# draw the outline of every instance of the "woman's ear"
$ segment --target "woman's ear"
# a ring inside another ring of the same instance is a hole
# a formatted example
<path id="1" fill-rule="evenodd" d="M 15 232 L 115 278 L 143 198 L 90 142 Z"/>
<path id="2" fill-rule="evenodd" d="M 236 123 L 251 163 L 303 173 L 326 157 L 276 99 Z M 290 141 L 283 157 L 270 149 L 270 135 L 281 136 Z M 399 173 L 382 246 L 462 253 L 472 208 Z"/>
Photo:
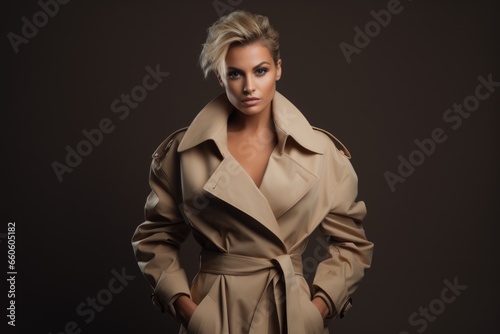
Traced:
<path id="1" fill-rule="evenodd" d="M 276 81 L 279 81 L 281 77 L 282 73 L 282 61 L 280 58 L 276 63 Z"/>

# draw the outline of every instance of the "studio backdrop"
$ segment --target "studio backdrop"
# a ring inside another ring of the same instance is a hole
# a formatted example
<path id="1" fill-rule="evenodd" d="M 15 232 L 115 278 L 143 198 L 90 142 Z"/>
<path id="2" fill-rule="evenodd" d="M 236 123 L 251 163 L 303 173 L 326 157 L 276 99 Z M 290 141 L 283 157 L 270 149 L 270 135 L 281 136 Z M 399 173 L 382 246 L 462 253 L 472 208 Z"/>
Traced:
<path id="1" fill-rule="evenodd" d="M 150 301 L 151 288 L 142 275 L 132 253 L 131 238 L 136 226 L 144 221 L 143 210 L 149 190 L 148 175 L 152 152 L 170 133 L 189 124 L 203 106 L 222 91 L 214 76 L 204 79 L 197 61 L 209 26 L 221 16 L 239 8 L 266 15 L 279 32 L 284 73 L 276 89 L 294 103 L 312 124 L 331 132 L 348 147 L 359 179 L 359 200 L 365 201 L 369 212 L 363 224 L 369 239 L 375 243 L 373 264 L 353 298 L 353 307 L 344 317 L 329 324 L 331 333 L 499 333 L 499 252 L 499 150 L 500 60 L 498 6 L 495 1 L 434 1 L 426 0 L 324 1 L 202 0 L 190 1 L 106 1 L 32 0 L 4 2 L 3 47 L 6 82 L 1 137 L 3 178 L 0 235 L 2 333 L 176 333 L 180 324 L 167 314 L 160 313 Z M 325 242 L 320 233 L 314 233 L 304 256 L 304 276 L 311 283 L 315 267 L 324 255 Z M 183 263 L 191 280 L 197 270 L 198 246 L 191 236 L 181 248 Z"/>

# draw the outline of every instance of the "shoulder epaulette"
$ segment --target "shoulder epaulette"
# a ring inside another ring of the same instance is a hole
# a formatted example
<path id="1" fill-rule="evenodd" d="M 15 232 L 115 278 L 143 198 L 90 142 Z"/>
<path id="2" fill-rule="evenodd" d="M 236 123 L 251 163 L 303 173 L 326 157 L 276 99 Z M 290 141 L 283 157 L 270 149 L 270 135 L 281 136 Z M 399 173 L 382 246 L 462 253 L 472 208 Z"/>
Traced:
<path id="1" fill-rule="evenodd" d="M 343 143 L 339 140 L 332 134 L 325 130 L 314 126 L 312 126 L 314 130 L 316 130 L 324 133 L 330 137 L 330 138 L 334 143 L 337 149 L 349 159 L 351 158 L 351 155 L 349 151 Z"/>
<path id="2" fill-rule="evenodd" d="M 188 127 L 184 127 L 177 130 L 168 136 L 158 147 L 154 152 L 152 156 L 153 159 L 161 159 L 166 155 L 172 144 L 176 135 L 181 132 L 186 131 Z"/>

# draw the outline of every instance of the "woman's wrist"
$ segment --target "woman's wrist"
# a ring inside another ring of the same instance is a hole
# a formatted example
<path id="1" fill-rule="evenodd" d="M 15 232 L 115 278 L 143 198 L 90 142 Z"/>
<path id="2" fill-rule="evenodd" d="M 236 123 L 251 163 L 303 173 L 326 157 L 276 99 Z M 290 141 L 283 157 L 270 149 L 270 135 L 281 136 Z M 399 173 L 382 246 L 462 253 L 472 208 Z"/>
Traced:
<path id="1" fill-rule="evenodd" d="M 326 318 L 330 311 L 328 306 L 324 300 L 320 297 L 317 297 L 313 298 L 312 302 L 317 308 L 319 312 L 323 318 L 324 319 Z"/>
<path id="2" fill-rule="evenodd" d="M 197 306 L 187 295 L 181 295 L 175 300 L 173 304 L 178 319 L 186 328 L 192 315 Z"/>

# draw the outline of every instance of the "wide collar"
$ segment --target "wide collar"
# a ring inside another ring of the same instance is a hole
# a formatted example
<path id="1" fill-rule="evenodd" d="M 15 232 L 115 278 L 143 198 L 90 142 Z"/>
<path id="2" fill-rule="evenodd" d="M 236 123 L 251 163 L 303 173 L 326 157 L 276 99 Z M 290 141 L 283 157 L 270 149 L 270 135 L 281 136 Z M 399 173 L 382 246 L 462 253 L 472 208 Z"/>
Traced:
<path id="1" fill-rule="evenodd" d="M 193 120 L 178 147 L 177 151 L 181 152 L 196 146 L 205 141 L 213 139 L 223 156 L 227 150 L 227 120 L 234 108 L 229 101 L 226 94 L 222 93 L 207 104 L 198 114 Z M 289 136 L 293 138 L 299 145 L 312 152 L 322 154 L 324 149 L 315 138 L 315 134 L 312 127 L 303 115 L 291 102 L 278 92 L 276 91 L 272 103 L 272 115 L 276 130 L 280 153 L 283 153 Z"/>

